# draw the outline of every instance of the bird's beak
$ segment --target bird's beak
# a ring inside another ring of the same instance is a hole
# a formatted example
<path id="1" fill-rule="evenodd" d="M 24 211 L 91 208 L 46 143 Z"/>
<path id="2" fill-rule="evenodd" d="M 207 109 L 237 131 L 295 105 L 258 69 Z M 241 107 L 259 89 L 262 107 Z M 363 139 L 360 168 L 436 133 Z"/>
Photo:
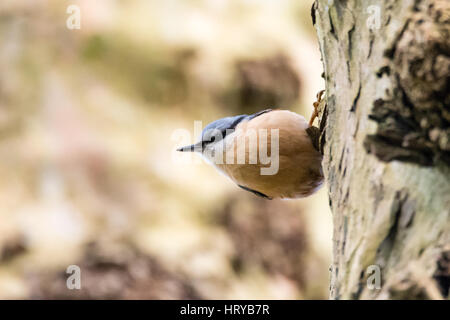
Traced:
<path id="1" fill-rule="evenodd" d="M 202 150 L 202 143 L 200 142 L 198 143 L 182 147 L 177 149 L 177 151 L 182 152 L 201 152 Z"/>

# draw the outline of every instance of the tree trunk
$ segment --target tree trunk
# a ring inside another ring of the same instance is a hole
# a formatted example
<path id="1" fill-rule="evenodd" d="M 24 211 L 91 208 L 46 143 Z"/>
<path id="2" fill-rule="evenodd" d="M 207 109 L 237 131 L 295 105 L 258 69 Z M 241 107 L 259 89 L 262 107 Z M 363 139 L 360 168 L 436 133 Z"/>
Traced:
<path id="1" fill-rule="evenodd" d="M 321 148 L 324 155 L 323 168 L 327 182 L 334 226 L 333 243 L 333 263 L 330 269 L 331 274 L 330 297 L 336 299 L 429 299 L 448 298 L 450 278 L 450 75 L 450 0 L 375 0 L 369 1 L 347 0 L 316 0 L 311 11 L 317 32 L 323 61 L 326 95 L 320 106 Z M 381 287 L 376 285 L 378 269 L 381 276 Z"/>

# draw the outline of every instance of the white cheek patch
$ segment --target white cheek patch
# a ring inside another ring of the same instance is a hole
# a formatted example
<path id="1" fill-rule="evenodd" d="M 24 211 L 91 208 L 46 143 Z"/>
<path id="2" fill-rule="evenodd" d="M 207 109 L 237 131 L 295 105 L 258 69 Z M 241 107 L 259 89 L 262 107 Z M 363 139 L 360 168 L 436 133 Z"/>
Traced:
<path id="1" fill-rule="evenodd" d="M 246 130 L 245 132 L 241 129 L 237 129 L 231 132 L 228 132 L 224 139 L 207 145 L 203 153 L 205 157 L 212 163 L 216 165 L 220 164 L 224 164 L 224 156 L 225 158 L 225 164 L 261 164 L 270 166 L 260 168 L 260 175 L 274 175 L 278 173 L 279 167 L 279 129 L 271 129 L 270 134 L 270 153 L 268 153 L 268 133 L 266 129 L 252 130 Z M 248 159 L 245 158 L 248 153 Z"/>
<path id="2" fill-rule="evenodd" d="M 224 139 L 224 147 L 226 151 L 226 164 L 234 164 L 235 160 L 235 158 L 234 147 L 236 138 L 241 130 L 240 129 L 238 130 L 234 130 L 230 133 L 227 134 Z"/>
<path id="3" fill-rule="evenodd" d="M 221 130 L 214 129 L 207 133 L 207 139 L 214 139 L 215 142 L 207 143 L 203 152 L 203 156 L 211 162 L 216 165 L 224 163 L 224 142 Z"/>

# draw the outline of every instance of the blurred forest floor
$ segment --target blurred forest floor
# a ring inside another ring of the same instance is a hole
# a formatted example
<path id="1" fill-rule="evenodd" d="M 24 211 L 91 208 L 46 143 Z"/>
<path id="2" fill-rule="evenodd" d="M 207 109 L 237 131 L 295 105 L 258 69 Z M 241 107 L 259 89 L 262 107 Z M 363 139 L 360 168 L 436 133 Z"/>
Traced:
<path id="1" fill-rule="evenodd" d="M 193 131 L 193 120 L 202 120 L 204 125 L 220 117 L 258 111 L 273 106 L 296 111 L 309 118 L 316 92 L 323 88 L 321 61 L 309 13 L 311 1 L 151 1 L 74 1 L 81 9 L 81 30 L 69 30 L 66 26 L 68 1 L 3 1 L 0 5 L 0 197 L 0 298 L 188 299 L 195 298 L 218 299 L 323 299 L 328 297 L 328 269 L 331 251 L 331 220 L 325 188 L 311 198 L 295 201 L 266 201 L 243 191 L 205 164 L 174 164 L 171 159 L 177 142 L 172 140 L 174 130 L 182 128 Z M 82 290 L 67 290 L 65 269 L 72 263 L 81 267 Z"/>

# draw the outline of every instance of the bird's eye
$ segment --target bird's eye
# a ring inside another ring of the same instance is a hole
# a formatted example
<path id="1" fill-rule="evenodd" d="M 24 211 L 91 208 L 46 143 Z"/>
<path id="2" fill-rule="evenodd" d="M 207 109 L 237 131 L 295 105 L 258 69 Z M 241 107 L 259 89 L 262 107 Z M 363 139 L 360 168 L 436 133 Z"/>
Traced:
<path id="1" fill-rule="evenodd" d="M 224 130 L 220 131 L 217 129 L 212 129 L 203 133 L 203 145 L 211 144 L 216 143 L 221 140 L 223 139 L 226 134 L 226 133 Z"/>

